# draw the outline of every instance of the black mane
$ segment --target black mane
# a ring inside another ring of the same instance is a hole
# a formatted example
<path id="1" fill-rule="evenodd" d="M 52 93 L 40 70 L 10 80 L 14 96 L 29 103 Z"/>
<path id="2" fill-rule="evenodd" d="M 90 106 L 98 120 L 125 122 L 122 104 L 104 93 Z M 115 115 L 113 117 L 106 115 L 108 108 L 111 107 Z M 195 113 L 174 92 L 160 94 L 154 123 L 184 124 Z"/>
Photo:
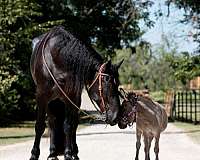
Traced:
<path id="1" fill-rule="evenodd" d="M 95 74 L 98 70 L 98 69 L 103 62 L 104 61 L 102 57 L 90 46 L 85 44 L 72 33 L 68 31 L 64 30 L 65 29 L 61 26 L 57 26 L 52 29 L 51 32 L 52 33 L 51 37 L 56 37 L 56 40 L 55 47 L 58 51 L 59 54 L 63 57 L 64 61 L 64 65 L 66 72 L 72 72 L 75 78 L 73 82 L 77 84 L 72 85 L 70 86 L 74 86 L 76 90 L 78 89 L 82 89 L 84 84 L 87 82 L 85 81 L 90 81 L 94 78 Z"/>
<path id="2" fill-rule="evenodd" d="M 54 33 L 55 34 L 51 36 L 58 36 L 57 40 L 56 47 L 60 53 L 60 55 L 65 61 L 65 62 L 64 66 L 66 71 L 71 71 L 75 74 L 78 75 L 79 79 L 84 81 L 94 77 L 91 76 L 97 71 L 99 66 L 103 63 L 103 59 L 92 47 L 88 46 L 85 44 L 71 33 L 63 29 L 63 27 L 53 27 Z"/>

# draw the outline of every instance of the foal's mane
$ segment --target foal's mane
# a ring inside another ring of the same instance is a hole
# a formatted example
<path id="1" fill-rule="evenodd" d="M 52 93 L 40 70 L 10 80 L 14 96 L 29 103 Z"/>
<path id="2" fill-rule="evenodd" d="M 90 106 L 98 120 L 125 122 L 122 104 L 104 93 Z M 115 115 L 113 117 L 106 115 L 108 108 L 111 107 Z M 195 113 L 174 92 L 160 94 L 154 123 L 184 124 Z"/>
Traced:
<path id="1" fill-rule="evenodd" d="M 127 97 L 129 100 L 135 97 L 137 97 L 138 101 L 144 99 L 145 99 L 152 102 L 153 104 L 154 102 L 150 97 L 145 94 L 141 92 L 136 92 L 132 91 L 127 93 Z"/>

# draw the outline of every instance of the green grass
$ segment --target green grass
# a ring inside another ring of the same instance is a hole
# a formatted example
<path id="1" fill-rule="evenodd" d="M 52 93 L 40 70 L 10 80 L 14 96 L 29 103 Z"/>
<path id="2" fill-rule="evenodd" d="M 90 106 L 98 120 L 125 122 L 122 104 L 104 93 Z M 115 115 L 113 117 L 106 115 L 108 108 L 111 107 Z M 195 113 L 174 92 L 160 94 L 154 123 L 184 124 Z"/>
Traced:
<path id="1" fill-rule="evenodd" d="M 164 100 L 165 92 L 161 91 L 156 91 L 154 92 L 150 92 L 150 97 L 154 99 L 152 100 L 154 100 L 160 103 L 164 103 Z"/>
<path id="2" fill-rule="evenodd" d="M 22 122 L 24 123 L 10 125 L 9 127 L 1 127 L 0 130 L 0 145 L 5 145 L 12 144 L 16 143 L 23 142 L 33 139 L 34 139 L 35 135 L 35 131 L 34 126 L 35 122 Z M 47 127 L 43 136 L 47 136 L 49 135 L 48 130 L 48 128 Z M 79 124 L 78 130 L 79 130 L 85 127 L 86 125 L 81 124 L 80 126 Z"/>
<path id="3" fill-rule="evenodd" d="M 175 121 L 174 125 L 179 128 L 180 128 L 185 131 L 185 132 L 192 140 L 194 142 L 198 144 L 200 144 L 200 125 L 196 125 L 188 123 L 176 122 Z"/>
<path id="4" fill-rule="evenodd" d="M 34 122 L 22 122 L 24 123 L 16 124 L 9 125 L 9 127 L 1 127 L 0 130 L 0 145 L 4 145 L 16 143 L 26 141 L 32 139 L 33 139 L 34 135 Z"/>

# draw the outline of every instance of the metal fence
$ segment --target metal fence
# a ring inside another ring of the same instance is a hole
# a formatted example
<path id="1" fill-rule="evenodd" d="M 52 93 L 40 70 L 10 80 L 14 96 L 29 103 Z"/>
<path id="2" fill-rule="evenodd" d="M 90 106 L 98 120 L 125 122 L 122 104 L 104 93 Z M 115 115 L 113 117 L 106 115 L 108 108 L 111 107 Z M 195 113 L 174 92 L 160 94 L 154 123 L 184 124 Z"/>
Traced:
<path id="1" fill-rule="evenodd" d="M 174 100 L 173 115 L 173 119 L 180 121 L 186 122 L 190 122 L 196 124 L 200 123 L 200 90 L 188 90 L 184 91 L 177 91 L 174 96 Z"/>

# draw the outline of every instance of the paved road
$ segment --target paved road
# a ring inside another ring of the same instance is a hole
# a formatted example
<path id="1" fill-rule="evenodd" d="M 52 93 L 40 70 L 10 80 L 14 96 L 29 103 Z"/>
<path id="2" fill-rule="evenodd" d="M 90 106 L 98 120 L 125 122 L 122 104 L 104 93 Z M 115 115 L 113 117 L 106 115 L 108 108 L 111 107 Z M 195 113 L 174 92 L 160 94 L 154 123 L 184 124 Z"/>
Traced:
<path id="1" fill-rule="evenodd" d="M 78 132 L 77 139 L 80 152 L 79 151 L 79 156 L 81 160 L 133 160 L 135 153 L 135 142 L 136 142 L 134 130 L 135 130 L 135 126 L 131 129 L 129 128 L 124 130 L 120 130 L 117 126 L 110 127 L 112 126 L 101 125 L 91 125 L 87 127 L 82 129 Z M 167 130 L 161 135 L 160 148 L 160 160 L 200 160 L 200 145 L 194 144 L 180 129 L 176 128 L 173 124 L 169 124 Z M 28 142 L 11 145 L 0 147 L 0 160 L 28 160 L 30 156 L 30 152 L 33 142 L 34 141 L 28 141 Z M 46 160 L 48 155 L 49 139 L 43 137 L 41 145 L 41 153 L 40 160 Z M 143 148 L 141 148 L 140 157 L 141 160 L 144 160 Z M 152 159 L 154 159 L 153 147 L 152 146 L 151 155 Z M 63 160 L 63 157 L 59 157 L 60 160 Z"/>

